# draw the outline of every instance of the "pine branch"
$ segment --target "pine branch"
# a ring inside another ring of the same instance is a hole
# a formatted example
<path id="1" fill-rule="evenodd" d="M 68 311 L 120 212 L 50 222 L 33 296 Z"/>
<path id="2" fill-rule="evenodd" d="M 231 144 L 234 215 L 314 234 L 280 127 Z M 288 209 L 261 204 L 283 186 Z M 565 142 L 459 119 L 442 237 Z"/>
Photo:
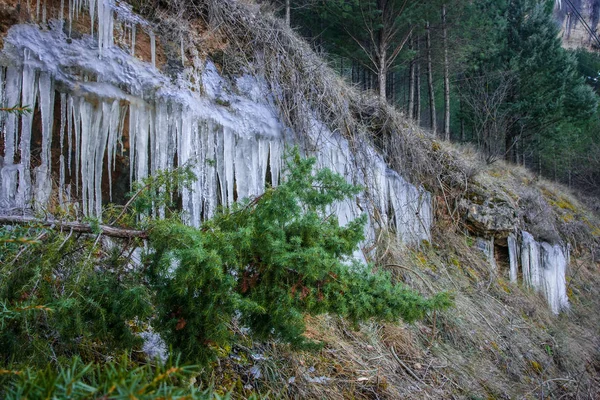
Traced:
<path id="1" fill-rule="evenodd" d="M 0 216 L 0 225 L 19 225 L 36 224 L 51 228 L 52 229 L 66 229 L 81 233 L 97 234 L 99 233 L 109 237 L 122 238 L 139 238 L 146 239 L 148 236 L 148 232 L 130 229 L 120 228 L 108 225 L 101 225 L 93 226 L 90 224 L 79 222 L 69 222 L 53 220 L 44 220 L 32 217 L 18 216 Z"/>

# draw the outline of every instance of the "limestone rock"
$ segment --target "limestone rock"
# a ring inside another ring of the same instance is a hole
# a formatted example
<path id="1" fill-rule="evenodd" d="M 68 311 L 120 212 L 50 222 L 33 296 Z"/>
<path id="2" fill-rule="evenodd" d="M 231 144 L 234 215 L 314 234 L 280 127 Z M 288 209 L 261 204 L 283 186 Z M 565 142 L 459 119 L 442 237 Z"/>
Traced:
<path id="1" fill-rule="evenodd" d="M 492 236 L 501 239 L 506 239 L 510 233 L 515 231 L 519 225 L 519 216 L 516 208 L 509 200 L 504 198 L 498 193 L 487 194 L 480 190 L 462 199 L 460 205 L 464 219 L 469 229 L 481 237 L 488 237 Z"/>

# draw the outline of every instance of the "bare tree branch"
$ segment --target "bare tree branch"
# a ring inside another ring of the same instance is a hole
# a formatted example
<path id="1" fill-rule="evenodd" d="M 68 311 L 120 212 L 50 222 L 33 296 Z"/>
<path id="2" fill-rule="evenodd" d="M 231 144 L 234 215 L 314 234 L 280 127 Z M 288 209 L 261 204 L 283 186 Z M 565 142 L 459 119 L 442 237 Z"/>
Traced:
<path id="1" fill-rule="evenodd" d="M 0 225 L 39 225 L 53 229 L 66 229 L 81 233 L 97 234 L 99 233 L 109 237 L 122 238 L 140 238 L 144 239 L 148 238 L 148 232 L 136 230 L 120 228 L 107 225 L 99 225 L 95 228 L 90 224 L 78 222 L 67 222 L 55 220 L 45 220 L 32 217 L 20 216 L 0 216 Z"/>

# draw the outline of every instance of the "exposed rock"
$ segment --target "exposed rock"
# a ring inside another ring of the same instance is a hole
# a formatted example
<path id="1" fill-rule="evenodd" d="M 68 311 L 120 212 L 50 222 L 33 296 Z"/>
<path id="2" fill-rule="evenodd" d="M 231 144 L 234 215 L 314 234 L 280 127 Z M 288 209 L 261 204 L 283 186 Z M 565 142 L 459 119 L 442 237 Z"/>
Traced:
<path id="1" fill-rule="evenodd" d="M 461 199 L 460 206 L 464 219 L 469 229 L 474 232 L 477 236 L 484 237 L 492 236 L 498 239 L 506 239 L 510 233 L 515 231 L 519 227 L 520 221 L 516 207 L 512 205 L 509 199 L 505 198 L 500 194 L 496 192 L 489 194 L 480 189 L 476 189 L 468 198 Z"/>

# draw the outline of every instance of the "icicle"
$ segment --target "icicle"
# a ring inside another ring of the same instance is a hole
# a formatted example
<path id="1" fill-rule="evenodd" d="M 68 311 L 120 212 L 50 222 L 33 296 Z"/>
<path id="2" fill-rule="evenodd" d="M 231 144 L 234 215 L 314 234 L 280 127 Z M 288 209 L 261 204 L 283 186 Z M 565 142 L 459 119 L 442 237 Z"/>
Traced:
<path id="1" fill-rule="evenodd" d="M 125 150 L 123 142 L 123 135 L 124 131 L 125 121 L 127 114 L 128 106 L 124 105 L 125 106 L 120 106 L 120 118 L 118 130 L 119 133 L 117 137 L 118 139 L 118 145 L 120 148 L 120 153 L 122 157 L 124 154 L 124 150 Z M 117 161 L 116 160 L 117 149 L 115 147 L 115 151 L 113 156 L 113 160 Z"/>
<path id="2" fill-rule="evenodd" d="M 96 7 L 96 1 L 98 1 L 98 11 L 99 15 L 98 26 L 98 35 L 99 47 L 102 48 L 101 43 L 102 37 L 101 33 L 102 29 L 102 22 L 100 14 L 101 10 L 102 0 L 90 0 L 88 8 L 89 10 L 91 30 L 91 36 L 94 37 L 94 30 Z"/>
<path id="3" fill-rule="evenodd" d="M 149 109 L 143 105 L 137 109 L 138 119 L 136 126 L 135 137 L 136 149 L 135 156 L 136 172 L 135 179 L 140 180 L 146 178 L 148 175 L 148 152 L 149 130 L 150 125 L 149 122 Z"/>
<path id="4" fill-rule="evenodd" d="M 6 101 L 4 105 L 9 108 L 21 104 L 20 98 L 21 94 L 21 88 L 23 73 L 21 70 L 15 67 L 8 67 L 6 71 L 5 90 L 5 95 Z M 13 113 L 8 113 L 5 118 L 5 164 L 13 164 L 16 150 L 18 123 L 18 116 Z"/>
<path id="5" fill-rule="evenodd" d="M 89 174 L 89 164 L 90 160 L 89 155 L 90 140 L 91 140 L 93 121 L 92 106 L 80 98 L 79 101 L 79 115 L 81 119 L 81 132 L 79 148 L 80 157 L 81 185 L 81 196 L 84 215 L 90 215 L 89 196 L 90 189 L 89 184 L 90 179 Z"/>
<path id="6" fill-rule="evenodd" d="M 104 27 L 103 29 L 104 37 L 102 42 L 104 50 L 109 49 L 113 46 L 114 38 L 114 22 L 112 4 L 112 0 L 103 0 L 103 16 L 104 18 L 103 23 Z"/>
<path id="7" fill-rule="evenodd" d="M 59 19 L 61 22 L 61 29 L 64 23 L 64 12 L 65 0 L 61 0 L 61 3 L 59 13 Z"/>
<path id="8" fill-rule="evenodd" d="M 131 45 L 131 56 L 134 57 L 135 57 L 136 38 L 136 25 L 138 24 L 133 23 L 132 25 L 132 29 L 131 36 L 132 34 Z"/>
<path id="9" fill-rule="evenodd" d="M 216 209 L 216 174 L 214 162 L 216 156 L 215 151 L 216 144 L 215 139 L 218 135 L 214 133 L 220 130 L 220 126 L 216 125 L 210 121 L 205 126 L 206 130 L 206 134 L 200 137 L 202 141 L 201 150 L 201 161 L 204 174 L 202 193 L 202 217 L 206 219 L 211 217 L 214 213 Z"/>
<path id="10" fill-rule="evenodd" d="M 528 232 L 522 231 L 522 241 L 521 262 L 523 270 L 523 276 L 525 284 L 531 287 L 535 290 L 544 294 L 552 311 L 557 314 L 562 310 L 569 307 L 568 298 L 566 291 L 566 279 L 567 257 L 565 254 L 565 250 L 558 245 L 553 246 L 544 242 L 538 244 Z"/>
<path id="11" fill-rule="evenodd" d="M 182 116 L 181 123 L 178 130 L 178 147 L 177 154 L 178 152 L 179 165 L 185 165 L 190 160 L 192 151 L 192 122 L 189 110 L 182 110 Z M 182 191 L 182 201 L 183 209 L 187 212 L 186 219 L 188 223 L 192 224 L 193 218 L 190 212 L 191 208 L 191 199 L 193 195 L 189 189 L 185 188 Z"/>
<path id="12" fill-rule="evenodd" d="M 69 175 L 72 176 L 72 156 L 73 134 L 73 98 L 70 96 L 68 96 L 67 105 L 67 130 L 68 152 L 68 158 L 67 162 Z"/>
<path id="13" fill-rule="evenodd" d="M 556 245 L 553 246 L 547 243 L 542 243 L 543 277 L 543 286 L 544 292 L 553 313 L 558 314 L 561 310 L 569 307 L 566 289 L 566 269 L 567 263 L 564 251 L 560 246 Z"/>
<path id="14" fill-rule="evenodd" d="M 8 108 L 5 99 L 5 91 L 6 73 L 6 69 L 4 66 L 0 66 L 0 107 Z M 4 136 L 5 132 L 4 130 L 5 120 L 8 113 L 4 112 L 0 112 L 0 136 Z"/>
<path id="15" fill-rule="evenodd" d="M 223 143 L 224 165 L 224 169 L 225 183 L 227 190 L 227 206 L 231 206 L 234 201 L 234 186 L 235 182 L 234 177 L 234 161 L 235 157 L 234 138 L 233 132 L 232 132 L 227 128 L 223 128 Z"/>
<path id="16" fill-rule="evenodd" d="M 47 22 L 47 13 L 46 0 L 44 0 L 42 14 L 42 20 L 43 24 L 46 24 Z"/>
<path id="17" fill-rule="evenodd" d="M 270 148 L 269 141 L 261 139 L 258 139 L 258 156 L 256 160 L 258 165 L 256 172 L 258 173 L 257 180 L 257 187 L 255 190 L 255 195 L 262 193 L 266 187 L 266 177 L 268 169 L 269 163 L 269 152 Z"/>
<path id="18" fill-rule="evenodd" d="M 156 68 L 156 40 L 154 32 L 150 30 L 149 33 L 150 40 L 151 44 L 151 58 L 152 66 Z"/>
<path id="19" fill-rule="evenodd" d="M 132 103 L 129 107 L 129 142 L 130 146 L 129 150 L 130 174 L 130 188 L 133 184 L 134 178 L 134 171 L 136 160 L 136 143 L 137 129 L 138 119 L 137 106 Z"/>
<path id="20" fill-rule="evenodd" d="M 539 278 L 540 252 L 539 245 L 528 232 L 522 231 L 522 242 L 521 259 L 524 284 L 537 290 L 539 286 Z"/>
<path id="21" fill-rule="evenodd" d="M 509 276 L 510 282 L 515 283 L 517 282 L 518 268 L 518 254 L 516 238 L 513 234 L 510 234 L 507 239 L 508 245 L 509 254 L 510 272 Z"/>
<path id="22" fill-rule="evenodd" d="M 60 139 L 59 173 L 59 203 L 62 207 L 64 204 L 65 180 L 65 167 L 64 146 L 64 142 L 67 108 L 67 98 L 66 94 L 62 93 L 60 95 L 61 112 L 60 123 L 60 131 L 59 135 Z"/>
<path id="23" fill-rule="evenodd" d="M 95 206 L 94 215 L 98 218 L 102 218 L 102 182 L 103 164 L 108 137 L 110 132 L 112 123 L 111 120 L 116 116 L 110 115 L 113 110 L 112 104 L 103 101 L 101 109 L 101 115 L 98 111 L 98 119 L 102 120 L 98 130 L 94 147 L 95 154 L 94 161 L 94 202 Z"/>
<path id="24" fill-rule="evenodd" d="M 82 99 L 76 97 L 72 103 L 73 109 L 74 123 L 75 145 L 75 173 L 76 189 L 76 193 L 79 192 L 80 171 L 80 167 L 81 142 L 81 129 L 82 113 L 80 112 Z"/>
<path id="25" fill-rule="evenodd" d="M 19 185 L 17 197 L 17 203 L 19 207 L 25 207 L 30 200 L 31 194 L 31 187 L 30 164 L 31 156 L 30 152 L 31 146 L 31 138 L 33 117 L 33 113 L 27 113 L 21 116 L 21 138 L 20 142 L 21 156 L 21 171 L 19 175 Z M 30 107 L 33 111 L 35 108 L 35 102 L 37 95 L 36 74 L 34 70 L 26 64 L 23 68 L 22 99 L 21 105 Z M 25 50 L 25 60 L 29 60 L 29 53 Z"/>
<path id="26" fill-rule="evenodd" d="M 120 129 L 122 119 L 120 115 L 121 110 L 120 109 L 119 102 L 116 100 L 112 102 L 109 114 L 108 134 L 107 149 L 107 166 L 109 189 L 109 198 L 112 202 L 112 174 L 116 157 L 116 148 L 118 144 L 118 140 L 122 133 Z"/>
<path id="27" fill-rule="evenodd" d="M 497 266 L 495 258 L 495 252 L 494 237 L 492 236 L 489 242 L 488 247 L 488 253 L 487 255 L 489 263 L 492 269 L 493 270 L 497 270 Z"/>
<path id="28" fill-rule="evenodd" d="M 74 16 L 74 1 L 76 0 L 69 0 L 69 4 L 68 17 L 69 22 L 68 37 L 71 38 L 72 32 L 72 27 Z"/>
<path id="29" fill-rule="evenodd" d="M 40 0 L 37 0 L 36 11 L 36 21 L 39 21 L 40 19 L 40 15 L 41 7 Z"/>
<path id="30" fill-rule="evenodd" d="M 50 177 L 51 161 L 51 156 L 50 152 L 51 148 L 53 123 L 54 119 L 54 85 L 52 79 L 48 73 L 40 73 L 39 78 L 39 105 L 41 113 L 42 125 L 42 139 L 41 162 L 40 166 L 35 169 L 35 199 L 37 205 L 41 206 L 46 205 L 51 195 L 52 187 L 52 182 Z"/>
<path id="31" fill-rule="evenodd" d="M 13 113 L 3 113 L 4 121 L 4 162 L 1 170 L 0 181 L 2 184 L 0 195 L 0 200 L 4 200 L 8 206 L 15 206 L 15 197 L 20 166 L 14 166 L 15 156 L 17 149 L 18 116 Z M 5 73 L 3 102 L 3 106 L 9 108 L 20 104 L 22 77 L 22 71 L 14 67 L 7 67 Z"/>

